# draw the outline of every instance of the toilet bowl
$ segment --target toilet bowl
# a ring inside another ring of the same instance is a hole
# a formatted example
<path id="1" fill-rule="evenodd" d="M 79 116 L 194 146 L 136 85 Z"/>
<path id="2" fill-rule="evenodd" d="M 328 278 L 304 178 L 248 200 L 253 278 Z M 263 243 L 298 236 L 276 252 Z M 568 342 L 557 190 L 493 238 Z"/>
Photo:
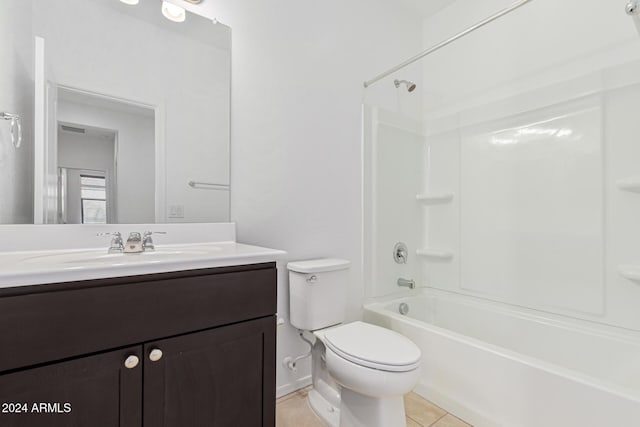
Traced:
<path id="1" fill-rule="evenodd" d="M 395 332 L 376 326 L 360 322 L 354 322 L 329 329 L 324 333 L 323 340 L 326 348 L 325 355 L 327 369 L 332 378 L 341 386 L 340 415 L 339 427 L 405 427 L 405 414 L 403 400 L 403 395 L 411 391 L 418 381 L 421 354 L 417 346 L 407 338 Z"/>
<path id="2" fill-rule="evenodd" d="M 384 328 L 358 321 L 342 325 L 344 306 L 348 261 L 328 259 L 289 263 L 290 277 L 290 309 L 292 325 L 300 330 L 313 332 L 316 340 L 312 350 L 312 373 L 313 389 L 309 394 L 309 403 L 316 413 L 331 427 L 406 427 L 403 395 L 412 390 L 419 378 L 421 353 L 419 349 L 412 341 L 398 333 Z"/>

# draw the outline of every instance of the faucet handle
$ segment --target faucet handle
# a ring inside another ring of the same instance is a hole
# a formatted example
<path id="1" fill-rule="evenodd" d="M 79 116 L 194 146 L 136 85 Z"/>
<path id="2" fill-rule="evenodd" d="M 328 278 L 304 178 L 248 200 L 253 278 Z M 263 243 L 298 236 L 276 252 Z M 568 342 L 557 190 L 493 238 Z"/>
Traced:
<path id="1" fill-rule="evenodd" d="M 160 231 L 145 231 L 143 234 L 144 237 L 147 237 L 156 234 L 162 234 L 166 235 L 167 233 L 168 232 Z"/>
<path id="2" fill-rule="evenodd" d="M 143 234 L 143 241 L 142 245 L 143 251 L 154 251 L 155 249 L 155 245 L 152 238 L 152 235 L 157 234 L 167 234 L 167 232 L 161 231 L 145 231 Z"/>
<path id="3" fill-rule="evenodd" d="M 108 253 L 122 253 L 124 250 L 124 243 L 120 232 L 101 232 L 96 235 L 100 237 L 108 236 L 112 237 L 109 249 L 108 248 Z"/>
<path id="4" fill-rule="evenodd" d="M 394 247 L 393 255 L 394 259 L 397 264 L 407 264 L 408 258 L 408 248 L 406 244 L 402 242 L 398 242 Z"/>
<path id="5" fill-rule="evenodd" d="M 122 236 L 120 232 L 100 232 L 95 235 L 101 237 L 108 236 L 120 237 Z"/>

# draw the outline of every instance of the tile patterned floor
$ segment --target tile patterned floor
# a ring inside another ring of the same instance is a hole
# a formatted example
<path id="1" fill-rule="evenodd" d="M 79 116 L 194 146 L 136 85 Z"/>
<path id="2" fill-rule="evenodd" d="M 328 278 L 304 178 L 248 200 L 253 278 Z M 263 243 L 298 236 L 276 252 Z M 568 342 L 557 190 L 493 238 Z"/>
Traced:
<path id="1" fill-rule="evenodd" d="M 466 423 L 426 400 L 414 393 L 411 393 L 405 396 L 405 407 L 407 418 L 407 427 L 473 427 Z M 326 427 L 324 423 L 316 416 L 308 405 L 307 396 L 308 388 L 292 393 L 277 400 L 276 411 L 276 427 Z"/>

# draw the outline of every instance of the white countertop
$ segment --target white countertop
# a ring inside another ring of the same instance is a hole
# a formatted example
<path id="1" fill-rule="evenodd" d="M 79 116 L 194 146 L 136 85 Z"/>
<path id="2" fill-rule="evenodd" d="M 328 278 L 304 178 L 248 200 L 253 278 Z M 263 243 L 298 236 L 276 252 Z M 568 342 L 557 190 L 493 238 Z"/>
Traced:
<path id="1" fill-rule="evenodd" d="M 284 251 L 242 244 L 234 241 L 200 243 L 156 245 L 156 251 L 138 254 L 108 254 L 106 248 L 74 249 L 38 251 L 0 252 L 0 288 L 67 282 L 168 272 L 261 263 L 278 261 L 286 255 Z"/>

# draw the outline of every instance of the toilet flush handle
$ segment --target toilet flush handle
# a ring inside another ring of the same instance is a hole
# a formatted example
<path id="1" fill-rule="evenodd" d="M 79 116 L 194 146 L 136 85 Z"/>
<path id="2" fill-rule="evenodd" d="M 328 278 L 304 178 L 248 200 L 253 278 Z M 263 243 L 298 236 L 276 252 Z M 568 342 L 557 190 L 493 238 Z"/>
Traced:
<path id="1" fill-rule="evenodd" d="M 312 275 L 308 277 L 307 277 L 306 281 L 310 284 L 313 284 L 317 282 L 318 280 L 317 276 L 316 275 Z"/>

